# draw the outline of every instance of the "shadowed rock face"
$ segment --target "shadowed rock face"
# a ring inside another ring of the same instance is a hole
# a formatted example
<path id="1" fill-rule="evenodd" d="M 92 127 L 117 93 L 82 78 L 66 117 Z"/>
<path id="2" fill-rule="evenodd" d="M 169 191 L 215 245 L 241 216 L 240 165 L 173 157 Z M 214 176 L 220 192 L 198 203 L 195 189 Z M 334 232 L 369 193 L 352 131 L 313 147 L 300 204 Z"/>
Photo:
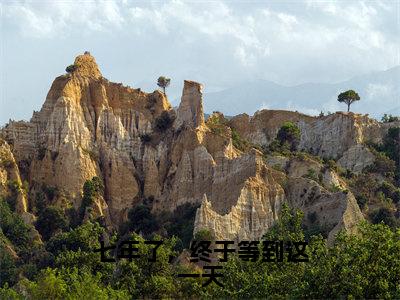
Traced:
<path id="1" fill-rule="evenodd" d="M 217 131 L 204 121 L 201 84 L 185 80 L 180 107 L 174 112 L 164 94 L 158 91 L 147 93 L 109 81 L 102 76 L 94 58 L 89 53 L 77 57 L 75 61 L 77 69 L 70 74 L 60 76 L 55 79 L 40 111 L 34 112 L 30 121 L 11 122 L 2 129 L 1 134 L 13 150 L 11 154 L 19 166 L 24 166 L 23 177 L 29 182 L 32 193 L 44 185 L 58 188 L 57 198 L 54 202 L 61 206 L 68 202 L 76 208 L 80 208 L 82 197 L 82 187 L 86 180 L 96 176 L 102 180 L 105 188 L 104 195 L 96 199 L 92 207 L 96 216 L 104 216 L 108 227 L 118 226 L 127 219 L 127 211 L 145 199 L 152 199 L 153 212 L 172 211 L 178 206 L 185 203 L 196 203 L 200 205 L 196 215 L 195 232 L 203 228 L 210 228 L 218 239 L 258 239 L 275 222 L 283 203 L 287 203 L 308 213 L 317 212 L 318 221 L 328 226 L 332 234 L 341 228 L 353 230 L 355 223 L 363 217 L 351 193 L 333 193 L 314 181 L 302 178 L 309 168 L 321 173 L 322 167 L 316 162 L 289 161 L 285 158 L 271 157 L 264 161 L 261 153 L 254 149 L 243 153 L 233 146 L 230 127 L 223 125 Z M 371 163 L 371 158 L 359 159 L 353 166 L 349 162 L 356 153 L 363 157 L 369 155 L 366 149 L 360 149 L 362 142 L 368 139 L 379 142 L 385 129 L 383 125 L 364 116 L 340 113 L 320 118 L 315 118 L 292 112 L 280 111 L 260 111 L 252 117 L 245 115 L 236 116 L 228 123 L 243 137 L 256 144 L 267 145 L 272 141 L 283 122 L 292 121 L 298 124 L 301 129 L 301 147 L 322 156 L 340 158 L 340 164 L 355 170 Z M 323 185 L 342 185 L 336 173 L 326 171 L 323 175 Z M 272 169 L 277 163 L 288 170 L 288 174 Z M 30 199 L 21 201 L 24 211 L 28 210 Z"/>

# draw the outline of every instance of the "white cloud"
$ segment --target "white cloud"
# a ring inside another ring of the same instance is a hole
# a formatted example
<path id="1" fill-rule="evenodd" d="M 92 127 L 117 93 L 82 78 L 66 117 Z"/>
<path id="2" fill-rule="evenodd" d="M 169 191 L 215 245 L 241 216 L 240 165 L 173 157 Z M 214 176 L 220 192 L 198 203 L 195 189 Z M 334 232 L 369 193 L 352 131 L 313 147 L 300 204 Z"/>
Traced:
<path id="1" fill-rule="evenodd" d="M 180 80 L 187 78 L 201 80 L 209 86 L 227 87 L 257 79 L 271 80 L 284 85 L 292 85 L 307 82 L 338 82 L 360 74 L 389 68 L 400 63 L 400 33 L 398 12 L 400 1 L 313 1 L 309 0 L 292 2 L 280 1 L 263 1 L 246 3 L 237 1 L 55 1 L 2 2 L 3 18 L 5 46 L 12 40 L 18 40 L 21 49 L 41 48 L 44 58 L 52 53 L 62 54 L 69 50 L 68 54 L 88 49 L 95 55 L 102 53 L 103 63 L 108 65 L 108 73 L 137 82 L 144 80 L 152 82 L 154 76 L 161 72 Z M 14 49 L 5 48 L 5 59 L 24 53 Z M 25 68 L 22 62 L 15 62 L 16 70 Z M 31 65 L 33 69 L 41 71 L 41 65 Z M 9 76 L 18 76 L 17 72 L 10 71 Z M 44 78 L 49 75 L 43 73 L 35 76 Z"/>
<path id="2" fill-rule="evenodd" d="M 35 2 L 30 1 L 22 3 L 14 2 L 6 3 L 3 7 L 5 17 L 12 23 L 19 27 L 21 33 L 25 36 L 29 36 L 39 38 L 53 38 L 59 34 L 64 34 L 74 30 L 88 31 L 107 31 L 113 28 L 121 28 L 124 20 L 120 12 L 120 8 L 118 2 L 106 1 L 74 2 L 53 1 L 55 2 Z"/>

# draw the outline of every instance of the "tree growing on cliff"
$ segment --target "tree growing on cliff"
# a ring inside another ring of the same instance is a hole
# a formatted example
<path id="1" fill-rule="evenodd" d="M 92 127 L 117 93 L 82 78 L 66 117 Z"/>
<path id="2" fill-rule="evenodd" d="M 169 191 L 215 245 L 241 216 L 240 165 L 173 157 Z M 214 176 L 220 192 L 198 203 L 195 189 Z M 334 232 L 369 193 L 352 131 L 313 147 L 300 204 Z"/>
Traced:
<path id="1" fill-rule="evenodd" d="M 350 106 L 353 102 L 361 100 L 358 94 L 353 90 L 349 90 L 344 92 L 343 92 L 338 95 L 338 101 L 347 104 L 347 112 L 351 111 L 350 110 Z"/>
<path id="2" fill-rule="evenodd" d="M 164 95 L 165 93 L 166 87 L 168 87 L 170 83 L 170 78 L 168 78 L 164 76 L 161 76 L 158 78 L 157 85 L 163 89 Z"/>
<path id="3" fill-rule="evenodd" d="M 299 127 L 295 124 L 291 122 L 285 122 L 279 130 L 277 134 L 277 139 L 282 147 L 284 144 L 288 144 L 289 147 L 291 151 L 295 151 L 300 141 L 300 139 L 301 133 Z"/>

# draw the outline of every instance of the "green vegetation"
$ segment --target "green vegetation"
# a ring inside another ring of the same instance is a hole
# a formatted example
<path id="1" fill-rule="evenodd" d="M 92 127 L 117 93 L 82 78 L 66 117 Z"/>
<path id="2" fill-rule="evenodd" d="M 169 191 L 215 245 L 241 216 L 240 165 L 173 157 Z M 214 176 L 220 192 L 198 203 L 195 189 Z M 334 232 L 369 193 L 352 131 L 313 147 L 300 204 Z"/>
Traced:
<path id="1" fill-rule="evenodd" d="M 99 195 L 102 195 L 104 191 L 104 186 L 102 180 L 98 177 L 94 177 L 90 180 L 85 181 L 83 188 L 82 208 L 85 208 L 93 204 L 94 198 L 95 197 Z"/>
<path id="2" fill-rule="evenodd" d="M 382 144 L 375 144 L 370 142 L 366 144 L 372 151 L 376 157 L 376 161 L 373 167 L 365 171 L 371 171 L 381 173 L 382 175 L 390 177 L 394 175 L 396 181 L 398 186 L 400 186 L 400 127 L 393 127 L 388 129 L 388 131 L 383 140 Z"/>
<path id="3" fill-rule="evenodd" d="M 130 210 L 128 214 L 129 224 L 129 229 L 136 232 L 140 233 L 146 236 L 155 231 L 160 227 L 157 220 L 151 213 L 150 207 L 146 205 L 141 204 L 134 207 Z"/>
<path id="4" fill-rule="evenodd" d="M 17 199 L 19 194 L 23 192 L 22 186 L 18 181 L 14 180 L 8 180 L 7 183 L 7 185 L 9 192 L 5 200 L 9 204 L 12 211 L 15 211 Z"/>
<path id="5" fill-rule="evenodd" d="M 244 152 L 244 151 L 248 151 L 252 146 L 251 143 L 241 137 L 235 128 L 231 128 L 231 135 L 233 146 L 238 149 Z"/>
<path id="6" fill-rule="evenodd" d="M 393 122 L 400 121 L 400 117 L 391 115 L 392 114 L 387 115 L 389 114 L 384 114 L 382 118 L 381 119 L 382 122 L 384 123 L 388 123 Z"/>
<path id="7" fill-rule="evenodd" d="M 16 247 L 21 248 L 27 247 L 29 240 L 29 226 L 25 224 L 21 218 L 12 212 L 8 204 L 2 199 L 0 199 L 0 226 L 2 234 Z"/>
<path id="8" fill-rule="evenodd" d="M 173 119 L 168 111 L 163 111 L 159 117 L 155 119 L 155 126 L 156 130 L 160 132 L 164 132 L 172 126 L 174 119 Z"/>
<path id="9" fill-rule="evenodd" d="M 240 135 L 236 128 L 230 126 L 229 121 L 223 114 L 215 110 L 212 115 L 209 116 L 206 122 L 207 127 L 211 130 L 211 132 L 217 135 L 224 137 L 229 137 L 232 139 L 232 143 L 235 148 L 243 152 L 246 152 L 253 148 L 259 148 L 242 137 Z"/>
<path id="10" fill-rule="evenodd" d="M 194 240 L 199 241 L 214 241 L 215 239 L 210 230 L 206 229 L 199 229 L 201 230 L 197 231 L 194 237 Z"/>
<path id="11" fill-rule="evenodd" d="M 160 76 L 157 81 L 157 85 L 163 89 L 163 90 L 164 95 L 166 91 L 166 87 L 168 87 L 170 83 L 171 79 L 164 76 Z"/>
<path id="12" fill-rule="evenodd" d="M 296 152 L 300 141 L 301 134 L 300 130 L 298 126 L 292 122 L 285 122 L 279 130 L 276 137 L 267 147 L 263 147 L 262 151 L 265 155 L 269 154 L 274 153 L 289 157 L 295 155 L 301 160 L 308 158 L 314 159 L 314 156 L 308 153 L 304 152 Z M 316 160 L 320 160 L 319 158 Z"/>
<path id="13" fill-rule="evenodd" d="M 291 122 L 285 122 L 279 130 L 277 134 L 277 139 L 279 142 L 281 146 L 288 145 L 287 147 L 292 151 L 296 150 L 300 141 L 300 137 L 301 135 L 300 130 L 298 126 Z"/>
<path id="14" fill-rule="evenodd" d="M 218 112 L 215 111 L 211 116 L 209 116 L 206 122 L 207 127 L 215 134 L 218 135 L 223 136 L 227 135 L 228 129 L 228 120 L 224 117 L 222 113 Z"/>
<path id="15" fill-rule="evenodd" d="M 360 98 L 358 94 L 353 90 L 349 90 L 344 92 L 343 92 L 338 95 L 338 100 L 339 102 L 347 104 L 347 112 L 351 111 L 350 110 L 350 105 L 355 102 L 360 100 Z"/>
<path id="16" fill-rule="evenodd" d="M 311 226 L 304 228 L 303 214 L 299 211 L 293 211 L 284 205 L 278 222 L 261 239 L 266 240 L 303 241 L 308 239 L 309 245 L 305 249 L 310 261 L 294 263 L 287 261 L 287 251 L 282 262 L 261 262 L 261 246 L 259 259 L 254 262 L 241 260 L 236 254 L 229 254 L 227 263 L 221 263 L 223 269 L 219 271 L 224 277 L 218 279 L 225 287 L 212 284 L 206 287 L 201 287 L 202 279 L 181 278 L 176 275 L 202 272 L 193 265 L 182 265 L 178 263 L 171 263 L 171 258 L 176 257 L 180 254 L 175 250 L 177 238 L 164 239 L 164 244 L 157 249 L 157 261 L 152 263 L 146 258 L 151 254 L 153 246 L 144 244 L 144 240 L 141 236 L 131 232 L 123 236 L 108 233 L 97 222 L 88 222 L 70 230 L 57 233 L 45 243 L 46 248 L 41 250 L 42 261 L 37 259 L 22 261 L 18 264 L 6 251 L 1 251 L 1 277 L 6 276 L 7 282 L 1 281 L 0 298 L 5 299 L 82 299 L 181 298 L 216 299 L 225 298 L 246 299 L 272 297 L 279 298 L 398 298 L 400 294 L 400 262 L 397 257 L 400 250 L 400 229 L 391 228 L 383 224 L 360 223 L 359 235 L 352 235 L 341 232 L 332 246 L 328 246 L 324 237 L 328 230 L 319 226 L 317 215 L 312 213 L 306 217 Z M 104 235 L 108 235 L 109 243 L 114 243 L 120 238 L 138 241 L 140 258 L 132 261 L 122 259 L 116 263 L 100 262 L 100 253 L 92 251 L 99 248 Z M 7 206 L 0 206 L 8 222 L 14 223 L 16 218 Z M 203 240 L 213 240 L 208 230 L 200 230 L 194 239 Z M 374 218 L 378 223 L 380 219 L 388 218 L 387 212 L 382 211 Z M 149 217 L 148 211 L 141 208 L 142 216 Z M 182 207 L 181 211 L 191 212 L 190 207 Z M 29 245 L 29 239 L 21 242 L 20 245 Z M 161 239 L 156 234 L 153 239 Z M 7 241 L 8 235 L 1 239 Z"/>
<path id="17" fill-rule="evenodd" d="M 53 206 L 49 206 L 44 208 L 39 215 L 35 225 L 38 230 L 41 234 L 44 239 L 47 240 L 56 232 L 60 230 L 65 230 L 68 226 L 68 221 L 64 213 L 60 208 Z"/>
<path id="18" fill-rule="evenodd" d="M 78 68 L 77 65 L 73 64 L 68 66 L 67 66 L 65 70 L 67 73 L 73 73 Z"/>
<path id="19" fill-rule="evenodd" d="M 382 207 L 376 210 L 375 210 L 370 213 L 370 217 L 372 221 L 373 224 L 376 224 L 383 223 L 394 229 L 398 227 L 400 227 L 400 221 L 394 216 L 394 212 L 389 209 L 386 207 Z"/>
<path id="20" fill-rule="evenodd" d="M 187 203 L 177 206 L 173 212 L 165 212 L 153 214 L 151 211 L 151 205 L 153 201 L 152 197 L 145 199 L 144 204 L 140 204 L 129 210 L 128 215 L 128 222 L 120 232 L 123 234 L 127 231 L 134 231 L 141 234 L 145 237 L 149 238 L 156 233 L 160 233 L 164 237 L 170 237 L 174 236 L 176 238 L 175 249 L 181 251 L 185 248 L 188 248 L 193 237 L 192 232 L 193 234 L 194 221 L 198 205 Z"/>

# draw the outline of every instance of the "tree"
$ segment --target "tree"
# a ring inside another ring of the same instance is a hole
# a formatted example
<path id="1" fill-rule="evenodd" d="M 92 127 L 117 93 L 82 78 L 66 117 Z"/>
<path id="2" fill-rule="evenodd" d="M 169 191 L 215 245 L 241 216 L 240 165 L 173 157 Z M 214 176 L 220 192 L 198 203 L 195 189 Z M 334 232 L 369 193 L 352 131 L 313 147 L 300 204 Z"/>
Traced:
<path id="1" fill-rule="evenodd" d="M 384 123 L 388 123 L 393 122 L 400 121 L 400 117 L 394 116 L 390 114 L 388 115 L 389 114 L 384 114 L 382 118 L 381 119 L 382 122 Z"/>
<path id="2" fill-rule="evenodd" d="M 301 135 L 299 127 L 294 124 L 295 123 L 289 122 L 285 122 L 279 130 L 277 134 L 277 139 L 280 143 L 280 145 L 285 145 L 283 144 L 288 143 L 291 151 L 295 151 L 300 141 L 300 137 Z"/>
<path id="3" fill-rule="evenodd" d="M 64 214 L 62 210 L 56 207 L 52 206 L 48 206 L 40 213 L 38 219 L 36 223 L 36 227 L 46 241 L 57 231 L 61 229 L 61 230 L 65 230 L 68 225 L 68 221 Z"/>
<path id="4" fill-rule="evenodd" d="M 165 94 L 165 90 L 167 86 L 168 87 L 170 83 L 170 78 L 168 78 L 164 76 L 160 76 L 158 79 L 157 85 L 163 89 L 164 94 Z"/>
<path id="5" fill-rule="evenodd" d="M 348 91 L 340 93 L 338 96 L 338 101 L 346 103 L 348 108 L 347 110 L 349 113 L 350 109 L 350 106 L 353 102 L 361 100 L 358 94 L 353 90 L 348 90 Z"/>
<path id="6" fill-rule="evenodd" d="M 153 216 L 149 207 L 142 204 L 140 204 L 129 210 L 128 215 L 130 229 L 137 232 L 141 232 L 146 235 L 151 233 L 157 230 L 159 225 L 154 215 Z"/>

